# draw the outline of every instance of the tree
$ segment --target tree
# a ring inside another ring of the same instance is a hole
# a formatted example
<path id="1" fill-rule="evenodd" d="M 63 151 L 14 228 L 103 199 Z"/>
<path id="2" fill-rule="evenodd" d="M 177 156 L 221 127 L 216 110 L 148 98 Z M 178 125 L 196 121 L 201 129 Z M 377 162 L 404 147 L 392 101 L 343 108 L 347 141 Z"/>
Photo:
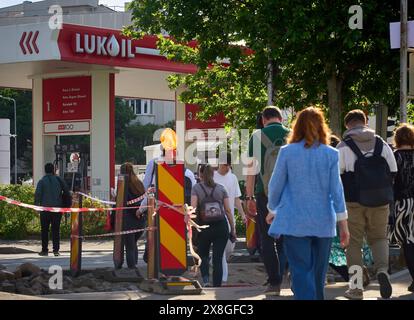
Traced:
<path id="1" fill-rule="evenodd" d="M 31 91 L 26 90 L 4 89 L 0 89 L 0 95 L 7 97 L 13 98 L 16 100 L 17 128 L 17 156 L 18 160 L 23 160 L 24 166 L 31 171 L 32 169 L 32 95 Z M 10 131 L 12 135 L 15 132 L 14 125 L 14 110 L 12 102 L 0 98 L 0 118 L 10 119 Z M 10 151 L 12 155 L 14 154 L 14 142 L 12 137 L 11 142 L 11 147 Z M 10 163 L 14 166 L 14 160 Z M 12 159 L 14 159 L 13 155 Z"/>
<path id="2" fill-rule="evenodd" d="M 356 107 L 369 108 L 374 102 L 381 101 L 389 105 L 393 111 L 397 107 L 398 81 L 398 52 L 390 51 L 388 28 L 389 21 L 399 21 L 399 2 L 395 0 L 382 1 L 330 0 L 305 1 L 297 0 L 213 0 L 209 1 L 189 0 L 141 0 L 130 3 L 134 23 L 124 31 L 129 35 L 140 36 L 146 33 L 153 34 L 169 33 L 171 40 L 160 36 L 159 47 L 169 59 L 198 65 L 198 72 L 190 75 L 173 75 L 169 79 L 172 89 L 184 85 L 188 89 L 179 97 L 183 102 L 199 104 L 203 110 L 201 117 L 208 117 L 220 111 L 224 112 L 231 126 L 252 126 L 256 113 L 267 102 L 266 89 L 269 62 L 272 69 L 275 104 L 281 107 L 292 107 L 300 109 L 309 104 L 319 104 L 326 108 L 333 131 L 338 134 L 342 131 L 341 118 L 348 109 Z M 363 10 L 363 30 L 351 30 L 347 24 L 351 16 L 348 12 L 349 6 L 360 4 Z M 229 57 L 230 65 L 223 65 L 216 60 Z M 197 40 L 197 47 L 185 46 L 192 40 Z M 239 46 L 240 42 L 244 43 L 251 51 Z"/>

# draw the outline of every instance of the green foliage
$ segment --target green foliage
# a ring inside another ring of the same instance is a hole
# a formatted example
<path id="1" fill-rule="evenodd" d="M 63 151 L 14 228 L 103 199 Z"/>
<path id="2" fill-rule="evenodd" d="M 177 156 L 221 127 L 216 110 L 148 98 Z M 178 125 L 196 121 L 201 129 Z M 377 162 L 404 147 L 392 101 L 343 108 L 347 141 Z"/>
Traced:
<path id="1" fill-rule="evenodd" d="M 130 123 L 130 122 L 136 118 L 136 116 L 134 112 L 131 107 L 129 107 L 127 103 L 123 100 L 119 98 L 116 98 L 115 103 L 115 133 L 116 137 L 121 138 L 125 138 L 126 129 Z"/>
<path id="2" fill-rule="evenodd" d="M 245 237 L 246 235 L 246 226 L 243 222 L 243 221 L 238 213 L 237 209 L 235 209 L 235 215 L 236 231 L 236 235 L 240 237 Z"/>
<path id="3" fill-rule="evenodd" d="M 39 216 L 41 213 L 36 211 L 8 204 L 4 202 L 0 202 L 0 238 L 7 239 L 23 239 L 34 235 L 40 237 L 40 220 Z M 0 195 L 29 204 L 34 204 L 34 194 L 35 190 L 32 186 L 24 185 L 0 185 Z M 83 214 L 83 234 L 100 234 L 104 233 L 104 227 L 106 220 L 106 212 L 88 212 Z M 61 224 L 61 238 L 69 238 L 71 233 L 70 214 L 65 214 Z M 100 203 L 87 199 L 83 199 L 83 207 L 94 208 L 100 208 L 104 207 Z"/>
<path id="4" fill-rule="evenodd" d="M 124 137 L 120 137 L 116 139 L 116 163 L 122 163 L 127 161 L 131 162 L 135 164 L 146 164 L 146 155 L 143 149 L 146 146 L 154 144 L 159 143 L 158 141 L 154 141 L 154 133 L 158 130 L 164 128 L 174 128 L 176 122 L 172 121 L 163 126 L 151 124 L 142 125 L 138 123 L 132 124 L 125 127 L 125 132 Z"/>
<path id="5" fill-rule="evenodd" d="M 29 233 L 35 231 L 39 222 L 39 214 L 33 210 L 11 205 L 4 202 L 0 202 L 0 236 L 7 239 L 20 239 L 24 237 Z M 32 186 L 22 185 L 0 185 L 0 194 L 11 199 L 30 204 L 34 204 L 34 189 Z"/>
<path id="6" fill-rule="evenodd" d="M 210 1 L 186 0 L 135 0 L 130 5 L 133 17 L 133 25 L 125 29 L 126 34 L 139 37 L 145 34 L 160 34 L 166 31 L 172 39 L 159 39 L 159 49 L 171 60 L 195 64 L 198 68 L 196 73 L 188 75 L 174 75 L 169 77 L 170 87 L 175 88 L 185 84 L 186 90 L 180 97 L 183 102 L 199 104 L 202 108 L 201 118 L 205 119 L 219 112 L 225 112 L 229 126 L 239 128 L 254 127 L 256 111 L 261 110 L 266 103 L 267 64 L 272 62 L 275 105 L 284 108 L 300 109 L 310 104 L 320 104 L 325 106 L 330 119 L 338 131 L 344 113 L 352 108 L 359 107 L 366 109 L 374 102 L 381 101 L 389 106 L 392 114 L 398 105 L 398 65 L 399 53 L 389 48 L 389 22 L 399 20 L 399 1 L 320 0 L 316 1 L 290 0 Z M 360 4 L 363 10 L 363 30 L 351 30 L 347 24 L 351 16 L 348 12 L 349 6 Z M 222 66 L 217 60 L 229 57 L 229 65 Z M 247 56 L 245 48 L 238 46 L 241 42 L 252 50 Z M 328 80 L 338 88 L 328 87 Z M 196 40 L 198 45 L 195 49 L 192 40 Z"/>
<path id="7" fill-rule="evenodd" d="M 27 168 L 31 171 L 32 165 L 32 91 L 27 91 L 11 89 L 0 89 L 0 95 L 7 97 L 14 98 L 16 101 L 17 127 L 17 156 L 19 160 L 23 160 Z M 10 130 L 11 134 L 14 134 L 14 111 L 13 102 L 0 99 L 0 118 L 10 119 Z M 14 140 L 11 138 L 11 154 L 14 154 Z M 12 167 L 14 164 L 14 157 L 12 157 Z"/>

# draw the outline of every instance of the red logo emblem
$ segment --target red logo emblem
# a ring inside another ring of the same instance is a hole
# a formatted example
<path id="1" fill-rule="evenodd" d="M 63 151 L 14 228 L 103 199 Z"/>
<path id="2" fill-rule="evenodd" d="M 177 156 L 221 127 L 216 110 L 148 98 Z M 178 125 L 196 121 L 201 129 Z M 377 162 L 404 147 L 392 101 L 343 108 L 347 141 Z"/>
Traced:
<path id="1" fill-rule="evenodd" d="M 32 54 L 35 52 L 36 54 L 40 53 L 36 43 L 39 33 L 39 31 L 30 31 L 29 33 L 25 32 L 23 32 L 22 36 L 19 43 L 22 51 L 24 55 L 28 54 Z"/>

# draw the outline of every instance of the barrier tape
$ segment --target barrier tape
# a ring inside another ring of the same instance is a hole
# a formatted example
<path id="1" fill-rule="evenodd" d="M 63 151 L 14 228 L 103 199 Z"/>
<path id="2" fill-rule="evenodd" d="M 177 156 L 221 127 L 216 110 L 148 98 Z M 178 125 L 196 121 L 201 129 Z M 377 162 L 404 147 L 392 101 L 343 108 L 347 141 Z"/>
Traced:
<path id="1" fill-rule="evenodd" d="M 101 200 L 101 199 L 93 197 L 87 194 L 81 192 L 77 192 L 77 194 L 81 195 L 94 201 L 105 204 L 110 205 L 116 205 L 116 202 L 112 201 Z M 129 205 L 134 204 L 143 200 L 148 194 L 153 192 L 156 189 L 152 188 L 149 188 L 144 194 L 139 197 L 136 198 L 128 201 L 127 202 L 126 204 Z"/>
<path id="2" fill-rule="evenodd" d="M 89 238 L 104 237 L 121 235 L 130 234 L 146 231 L 153 231 L 157 229 L 154 227 L 148 227 L 146 228 L 129 230 L 125 231 L 108 233 L 96 235 L 85 235 L 81 236 L 77 235 L 71 235 L 71 238 L 78 238 L 80 239 Z"/>
<path id="3" fill-rule="evenodd" d="M 152 187 L 150 188 L 141 196 L 131 200 L 127 201 L 127 205 L 135 204 L 136 203 L 142 201 L 149 193 L 153 193 L 155 190 L 156 189 Z"/>
<path id="4" fill-rule="evenodd" d="M 155 208 L 154 217 L 161 206 L 165 206 L 182 215 L 187 226 L 187 231 L 189 242 L 189 247 L 191 255 L 199 262 L 194 266 L 197 271 L 201 264 L 201 257 L 194 251 L 192 240 L 192 232 L 191 227 L 195 227 L 200 232 L 204 229 L 210 227 L 207 225 L 200 226 L 193 221 L 195 209 L 182 204 L 178 205 L 171 205 L 158 200 L 157 207 Z M 66 213 L 73 212 L 77 213 L 82 212 L 96 212 L 113 211 L 144 208 L 149 206 L 122 207 L 116 208 L 68 208 L 46 207 L 38 206 L 24 203 L 0 195 L 0 201 L 3 201 L 9 204 L 15 205 L 37 211 L 45 211 L 59 213 Z M 120 235 L 136 233 L 144 231 L 153 231 L 157 228 L 151 227 L 147 227 L 147 228 L 131 230 L 114 233 L 108 233 L 96 235 L 85 235 L 81 236 L 75 235 L 71 235 L 71 237 L 84 239 L 85 238 L 89 238 L 104 237 Z M 180 210 L 176 208 L 183 208 L 184 212 Z M 137 198 L 130 201 L 136 201 Z"/>
<path id="5" fill-rule="evenodd" d="M 86 198 L 93 200 L 93 201 L 109 205 L 116 205 L 116 202 L 112 201 L 101 200 L 101 199 L 93 197 L 87 194 L 81 192 L 77 192 L 77 194 L 81 195 Z"/>
<path id="6" fill-rule="evenodd" d="M 35 210 L 36 211 L 44 211 L 58 213 L 69 213 L 73 212 L 77 213 L 82 212 L 96 212 L 115 211 L 144 208 L 140 206 L 127 207 L 107 208 L 69 208 L 51 207 L 47 207 L 39 206 L 23 203 L 19 201 L 8 198 L 0 195 L 0 201 L 3 201 L 9 204 L 15 205 L 26 208 Z"/>

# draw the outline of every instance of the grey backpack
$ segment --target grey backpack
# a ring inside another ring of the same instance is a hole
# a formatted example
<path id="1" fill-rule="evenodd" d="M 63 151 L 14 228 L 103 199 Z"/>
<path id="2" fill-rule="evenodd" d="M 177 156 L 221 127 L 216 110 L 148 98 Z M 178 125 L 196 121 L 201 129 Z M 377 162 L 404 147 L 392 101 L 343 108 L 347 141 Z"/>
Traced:
<path id="1" fill-rule="evenodd" d="M 264 192 L 267 197 L 268 195 L 268 187 L 276 162 L 279 151 L 283 142 L 278 139 L 274 142 L 269 139 L 267 135 L 261 132 L 261 142 L 265 147 L 266 149 L 263 164 L 263 174 L 261 169 L 260 171 L 260 175 L 264 188 Z"/>

